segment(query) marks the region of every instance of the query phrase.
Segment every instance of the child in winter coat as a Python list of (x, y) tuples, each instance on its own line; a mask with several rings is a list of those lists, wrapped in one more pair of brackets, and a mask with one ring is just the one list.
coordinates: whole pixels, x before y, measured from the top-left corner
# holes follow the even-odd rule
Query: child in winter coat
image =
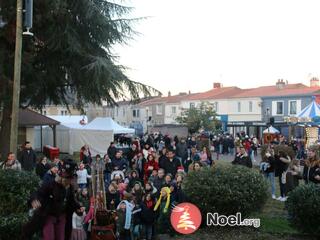
[(120, 193), (119, 193), (117, 184), (113, 182), (112, 181), (108, 188), (106, 192), (107, 208), (109, 210), (115, 210), (118, 205), (120, 202)]
[(171, 192), (170, 188), (166, 187), (163, 187), (160, 192), (160, 196), (154, 208), (154, 212), (155, 210), (158, 215), (157, 224), (157, 232), (165, 234), (171, 234), (174, 232), (172, 227), (170, 223), (171, 203)]
[(142, 213), (141, 211), (141, 216), (142, 224), (144, 225), (145, 233), (146, 240), (151, 240), (154, 234), (155, 213), (154, 210), (153, 210), (155, 206), (155, 201), (151, 194), (150, 193), (145, 195), (144, 200), (141, 205)]
[(117, 208), (116, 214), (117, 212), (117, 217), (115, 218), (116, 222), (116, 227), (118, 239), (123, 240), (129, 240), (131, 239), (131, 235), (132, 215), (132, 211), (134, 207), (134, 205), (129, 202), (125, 200), (123, 201), (121, 201)]
[(134, 170), (130, 173), (129, 179), (128, 190), (130, 190), (130, 192), (133, 188), (136, 182), (140, 182), (142, 185), (142, 182), (139, 176), (138, 171)]
[(89, 187), (87, 185), (88, 182), (87, 181), (88, 178), (92, 178), (91, 177), (88, 173), (87, 169), (86, 169), (84, 164), (82, 162), (79, 167), (79, 170), (76, 172), (77, 176), (77, 182), (79, 186), (80, 190), (81, 189)]
[(154, 182), (155, 180), (158, 176), (158, 170), (154, 169), (152, 172), (151, 176), (149, 177), (149, 181)]
[(84, 230), (83, 226), (85, 215), (86, 215), (84, 207), (80, 207), (80, 208), (76, 210), (77, 211), (73, 213), (72, 220), (72, 231), (71, 240), (86, 240), (87, 238), (86, 233)]
[(134, 207), (132, 213), (132, 230), (133, 240), (136, 240), (141, 239), (142, 229), (142, 228), (141, 209), (141, 205), (135, 201), (133, 201)]
[(131, 190), (131, 194), (133, 195), (135, 200), (139, 203), (142, 201), (142, 198), (144, 194), (144, 191), (140, 183), (141, 182), (136, 182), (133, 189)]
[(149, 156), (148, 154), (147, 160), (144, 164), (144, 180), (145, 184), (147, 182), (149, 177), (151, 176), (152, 172), (154, 169), (157, 170), (159, 169), (158, 162), (157, 162), (152, 154), (150, 154)]
[(88, 189), (87, 188), (83, 188), (85, 189), (82, 189), (80, 193), (78, 194), (77, 199), (84, 207), (87, 212), (89, 211), (90, 203), (90, 198), (88, 193)]

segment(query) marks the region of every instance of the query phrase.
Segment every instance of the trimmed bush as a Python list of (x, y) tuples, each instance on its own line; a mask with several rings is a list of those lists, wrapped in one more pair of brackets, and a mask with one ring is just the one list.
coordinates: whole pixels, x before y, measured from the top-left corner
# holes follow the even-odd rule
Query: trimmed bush
[(34, 173), (22, 171), (10, 170), (0, 170), (0, 235), (0, 239), (19, 239), (22, 224), (28, 219), (27, 213), (28, 209), (27, 206), (27, 202), (32, 192), (33, 192), (38, 188), (39, 184), (39, 179)]
[(301, 185), (290, 192), (286, 204), (290, 218), (289, 219), (291, 223), (298, 231), (311, 234), (320, 236), (320, 185), (312, 184), (306, 185)]
[(248, 168), (240, 166), (222, 166), (218, 165), (217, 167), (208, 169), (206, 168), (198, 172), (190, 172), (184, 181), (183, 188), (190, 201), (199, 207), (204, 216), (209, 212), (230, 215), (239, 212), (244, 216), (248, 216), (249, 214), (262, 208), (266, 201), (268, 196), (268, 185), (265, 179), (258, 172)]

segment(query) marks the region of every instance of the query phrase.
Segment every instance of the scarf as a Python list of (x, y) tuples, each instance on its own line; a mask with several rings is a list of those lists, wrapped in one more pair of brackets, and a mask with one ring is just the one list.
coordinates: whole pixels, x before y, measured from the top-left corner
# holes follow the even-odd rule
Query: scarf
[(147, 199), (145, 202), (148, 209), (151, 209), (152, 208), (154, 204), (152, 200), (147, 201)]
[(134, 208), (133, 204), (130, 203), (126, 200), (124, 200), (120, 202), (117, 208), (118, 210), (120, 209), (120, 205), (123, 203), (125, 203), (126, 207), (126, 216), (124, 229), (129, 230), (131, 226), (132, 212), (133, 208)]
[(156, 211), (160, 205), (160, 204), (162, 200), (163, 196), (162, 192), (165, 191), (167, 194), (166, 204), (164, 210), (163, 208), (163, 212), (166, 213), (168, 210), (170, 202), (170, 192), (171, 194), (170, 188), (166, 187), (164, 187), (161, 189), (161, 193), (159, 198), (154, 208), (154, 211)]

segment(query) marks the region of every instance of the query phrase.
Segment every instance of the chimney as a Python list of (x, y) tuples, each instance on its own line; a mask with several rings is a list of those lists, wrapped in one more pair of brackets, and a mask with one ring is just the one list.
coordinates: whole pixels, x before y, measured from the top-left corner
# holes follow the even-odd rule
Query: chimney
[(168, 97), (172, 96), (171, 95), (171, 91), (168, 91)]
[(213, 85), (214, 90), (215, 89), (223, 87), (222, 86), (222, 84), (218, 82), (214, 82)]
[(191, 93), (190, 89), (188, 92), (189, 96)]
[(319, 87), (319, 79), (315, 77), (314, 77), (310, 79), (310, 87)]
[(277, 84), (276, 82), (276, 87), (279, 89), (283, 89), (285, 87), (286, 83), (283, 79), (278, 79)]

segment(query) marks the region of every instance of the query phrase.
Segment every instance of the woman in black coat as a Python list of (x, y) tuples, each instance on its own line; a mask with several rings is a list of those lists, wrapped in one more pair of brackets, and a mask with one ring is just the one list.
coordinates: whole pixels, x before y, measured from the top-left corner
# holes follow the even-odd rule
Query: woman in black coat
[(289, 166), (289, 164), (291, 161), (290, 157), (284, 152), (283, 151), (279, 151), (276, 155), (275, 153), (275, 176), (279, 178), (280, 192), (280, 197), (276, 200), (285, 201), (286, 201), (286, 172)]
[(76, 164), (71, 160), (66, 160), (63, 168), (56, 180), (50, 184), (42, 185), (38, 191), (34, 193), (30, 200), (30, 204), (32, 207), (33, 215), (29, 222), (24, 225), (22, 231), (22, 239), (25, 240), (31, 239), (36, 232), (42, 231), (45, 239), (53, 239), (55, 235), (56, 239), (70, 239), (72, 228), (72, 215), (74, 211), (80, 207), (79, 203), (76, 201), (73, 187), (71, 183), (73, 177)]
[(249, 168), (252, 168), (252, 162), (245, 149), (243, 146), (241, 146), (238, 151), (239, 151), (236, 155), (234, 161), (232, 161), (232, 164), (236, 165), (240, 165), (245, 166)]
[(156, 217), (156, 215), (154, 209), (155, 205), (155, 201), (151, 194), (146, 194), (146, 197), (145, 195), (144, 200), (141, 205), (141, 211), (142, 209), (141, 216), (142, 223), (144, 226), (146, 239), (149, 240), (153, 239), (152, 238), (155, 234), (154, 229), (154, 225)]

